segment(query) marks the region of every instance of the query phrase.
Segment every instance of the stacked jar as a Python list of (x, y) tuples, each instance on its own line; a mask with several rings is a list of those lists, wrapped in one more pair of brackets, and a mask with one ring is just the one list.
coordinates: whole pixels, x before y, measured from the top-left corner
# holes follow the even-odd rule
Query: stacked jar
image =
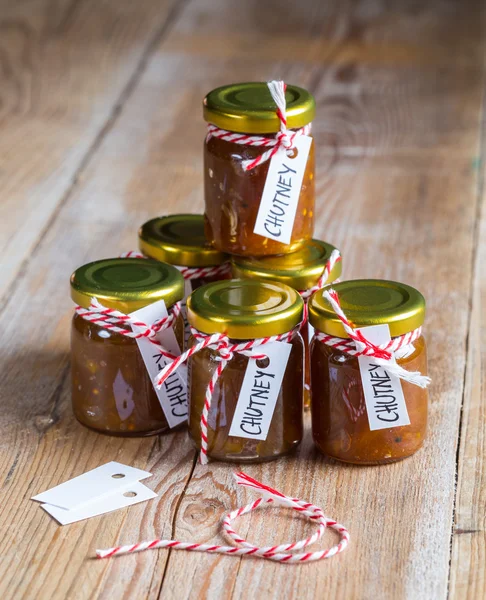
[[(204, 149), (205, 235), (216, 249), (231, 256), (233, 280), (230, 285), (214, 284), (193, 292), (188, 302), (188, 319), (194, 331), (189, 343), (195, 354), (189, 359), (190, 392), (189, 431), (203, 457), (254, 462), (272, 459), (296, 448), (301, 441), (303, 430), (303, 407), (310, 404), (309, 335), (305, 302), (314, 290), (337, 278), (341, 272), (340, 254), (329, 244), (313, 239), (315, 200), (315, 158), (311, 127), (315, 112), (315, 100), (307, 90), (279, 82), (230, 84), (211, 91), (204, 100), (204, 116), (208, 126)], [(204, 351), (199, 348), (215, 333), (228, 336)]]

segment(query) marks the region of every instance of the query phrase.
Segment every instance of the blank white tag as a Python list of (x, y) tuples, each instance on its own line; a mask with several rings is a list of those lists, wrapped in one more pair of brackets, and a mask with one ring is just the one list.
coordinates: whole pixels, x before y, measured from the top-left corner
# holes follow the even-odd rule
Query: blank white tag
[(62, 525), (68, 524), (93, 517), (157, 497), (157, 494), (139, 482), (136, 482), (128, 486), (121, 488), (110, 494), (94, 500), (88, 504), (72, 510), (68, 510), (47, 504), (42, 504), (41, 507), (53, 517)]
[(312, 140), (309, 136), (302, 135), (294, 139), (296, 154), (294, 158), (289, 157), (284, 149), (280, 149), (271, 159), (254, 229), (254, 233), (286, 244), (290, 243), (298, 203), (304, 175)]
[[(253, 359), (249, 360), (238, 399), (230, 430), (229, 435), (242, 438), (266, 440), (292, 347), (288, 342), (271, 342), (260, 351), (266, 354), (269, 360), (263, 359), (259, 361)], [(256, 362), (264, 363), (268, 362), (267, 367), (259, 367)]]
[(141, 480), (150, 477), (151, 473), (112, 461), (72, 479), (33, 497), (33, 500), (69, 510), (77, 509), (95, 500), (111, 494), (119, 489), (132, 485)]
[[(373, 357), (359, 356), (358, 359), (366, 406), (369, 424), (371, 431), (409, 425), (410, 421), (404, 397), (400, 379), (388, 372), (385, 367), (376, 364)], [(382, 324), (358, 329), (367, 340), (376, 345), (380, 345), (389, 342), (391, 338), (388, 324)]]
[[(170, 428), (172, 428), (187, 420), (188, 413), (187, 394), (187, 369), (186, 365), (182, 365), (172, 373), (159, 390), (154, 388)], [(161, 370), (172, 361), (160, 353), (156, 344), (152, 343), (149, 339), (144, 337), (136, 339), (149, 375), (152, 381)], [(160, 300), (134, 312), (129, 315), (147, 324), (151, 324), (168, 315), (164, 300)], [(157, 334), (156, 338), (166, 350), (176, 356), (180, 355), (180, 349), (172, 327)], [(141, 330), (135, 326), (131, 326), (135, 332)]]

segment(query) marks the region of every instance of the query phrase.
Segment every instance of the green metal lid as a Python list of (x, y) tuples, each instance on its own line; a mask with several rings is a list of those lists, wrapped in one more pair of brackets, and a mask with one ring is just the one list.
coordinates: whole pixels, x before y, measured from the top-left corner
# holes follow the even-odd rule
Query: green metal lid
[(236, 279), (211, 283), (195, 290), (188, 299), (187, 305), (188, 319), (191, 325), (205, 334), (223, 333), (234, 339), (251, 339), (265, 337), (287, 332), (301, 322), (303, 311), (303, 302), (300, 296), (293, 288), (277, 282), (262, 282), (255, 280), (240, 280)]
[(164, 300), (167, 307), (182, 299), (184, 294), (184, 281), (182, 276), (176, 268), (165, 263), (146, 259), (130, 258), (114, 258), (95, 261), (79, 267), (71, 276), (71, 297), (79, 306), (89, 307), (92, 297), (96, 297), (106, 307), (129, 313), (159, 300)]
[[(421, 293), (411, 286), (397, 282), (382, 280), (368, 280), (343, 281), (332, 286), (338, 294), (341, 306), (346, 316), (353, 324), (357, 328), (381, 324), (389, 324), (391, 337), (396, 337), (414, 330), (423, 324), (425, 316), (425, 300)], [(327, 334), (342, 338), (349, 338), (341, 322), (320, 290), (311, 297), (309, 304), (309, 321), (317, 329)]]
[(228, 256), (212, 247), (205, 236), (204, 227), (204, 216), (200, 214), (177, 214), (155, 218), (143, 224), (139, 230), (139, 246), (144, 255), (157, 260), (167, 262), (173, 265), (192, 267), (218, 266), (229, 260)]
[[(280, 122), (277, 116), (275, 103), (265, 82), (249, 82), (222, 86), (211, 91), (204, 99), (203, 106), (204, 117), (206, 121), (226, 130), (244, 133), (277, 133), (280, 128)], [(293, 85), (287, 85), (285, 96), (287, 125), (289, 129), (301, 128), (312, 121), (315, 115), (315, 101), (312, 95), (304, 89)]]
[[(317, 283), (330, 256), (335, 247), (330, 244), (316, 239), (308, 241), (297, 251), (282, 255), (263, 257), (242, 257), (236, 256), (232, 258), (232, 270), (235, 277), (265, 280), (275, 280), (288, 285), (299, 291), (307, 290)], [(330, 273), (329, 282), (333, 282), (341, 275), (342, 263), (338, 261)]]

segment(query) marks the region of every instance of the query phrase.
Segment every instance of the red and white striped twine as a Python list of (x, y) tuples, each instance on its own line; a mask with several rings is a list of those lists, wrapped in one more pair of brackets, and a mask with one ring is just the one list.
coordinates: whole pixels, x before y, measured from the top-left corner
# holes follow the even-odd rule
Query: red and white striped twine
[[(148, 549), (169, 548), (192, 551), (239, 556), (252, 556), (288, 564), (303, 564), (331, 557), (345, 550), (349, 542), (350, 537), (346, 528), (335, 521), (325, 516), (322, 509), (308, 502), (287, 496), (241, 472), (234, 475), (238, 484), (258, 491), (262, 496), (253, 502), (235, 510), (226, 515), (223, 521), (223, 529), (227, 536), (240, 546), (228, 546), (155, 539), (155, 540), (101, 550), (96, 550), (97, 558), (106, 558), (143, 551)], [(245, 540), (232, 528), (231, 524), (235, 519), (256, 509), (260, 506), (269, 506), (292, 508), (318, 525), (317, 531), (307, 538), (293, 543), (262, 547), (256, 546)], [(326, 528), (334, 529), (340, 536), (340, 542), (328, 549), (310, 552), (297, 552), (320, 540)]]
[[(146, 338), (150, 340), (153, 344), (157, 345), (161, 353), (170, 359), (175, 360), (176, 356), (164, 349), (156, 338), (157, 334), (173, 326), (174, 322), (181, 312), (181, 303), (177, 301), (168, 311), (168, 316), (157, 320), (151, 324), (147, 324), (120, 311), (108, 308), (101, 304), (96, 298), (92, 298), (89, 308), (84, 308), (80, 306), (76, 306), (75, 311), (77, 315), (105, 330), (135, 339)], [(131, 329), (132, 324), (142, 331), (135, 332)]]
[(309, 135), (311, 128), (311, 124), (306, 125), (302, 128), (295, 131), (287, 129), (286, 106), (285, 92), (286, 88), (286, 84), (282, 81), (270, 81), (267, 84), (273, 99), (277, 107), (276, 112), (280, 122), (280, 131), (273, 137), (269, 137), (250, 135), (228, 131), (220, 128), (212, 124), (208, 123), (208, 130), (206, 141), (209, 141), (213, 137), (219, 138), (229, 142), (247, 146), (254, 146), (269, 147), (270, 149), (253, 159), (246, 160), (242, 161), (242, 166), (245, 171), (249, 171), (273, 157), (281, 148), (290, 153), (294, 146), (295, 138), (302, 135)]
[(339, 250), (335, 248), (332, 252), (323, 270), (322, 274), (316, 284), (310, 288), (299, 292), (302, 298), (306, 300), (314, 293), (322, 289), (327, 283), (331, 272), (336, 264), (342, 260)]
[[(172, 265), (179, 270), (185, 280), (191, 280), (217, 277), (220, 276), (222, 277), (230, 274), (231, 268), (230, 262), (226, 262), (219, 265), (200, 267), (189, 267), (176, 265)], [(136, 251), (128, 251), (120, 255), (120, 258), (136, 258), (147, 259), (148, 257), (141, 253)]]
[(300, 330), (302, 323), (289, 331), (278, 335), (255, 339), (235, 344), (224, 334), (220, 333), (207, 335), (191, 327), (191, 333), (198, 343), (194, 345), (159, 372), (154, 381), (154, 385), (159, 389), (167, 378), (183, 363), (196, 353), (206, 348), (210, 348), (218, 354), (216, 358), (218, 364), (206, 389), (204, 405), (200, 420), (201, 440), (200, 462), (205, 465), (208, 461), (208, 416), (215, 387), (221, 375), (228, 363), (233, 357), (235, 353), (242, 354), (253, 360), (257, 360), (266, 358), (264, 351), (257, 351), (269, 343), (279, 341), (289, 342)]
[(387, 343), (377, 346), (368, 341), (360, 331), (354, 328), (342, 309), (339, 301), (339, 297), (336, 291), (330, 288), (322, 293), (328, 301), (351, 339), (345, 339), (328, 335), (316, 330), (315, 337), (323, 343), (351, 356), (366, 356), (373, 357), (376, 363), (386, 368), (388, 372), (414, 385), (425, 388), (430, 384), (431, 379), (417, 371), (408, 371), (394, 362), (392, 358), (399, 358), (401, 353), (407, 354), (407, 347), (421, 336), (422, 331), (420, 327), (401, 336), (394, 337)]

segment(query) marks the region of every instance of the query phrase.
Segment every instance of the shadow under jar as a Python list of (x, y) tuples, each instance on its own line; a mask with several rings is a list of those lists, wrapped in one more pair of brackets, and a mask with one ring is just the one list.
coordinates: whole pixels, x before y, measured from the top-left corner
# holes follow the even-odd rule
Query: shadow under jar
[[(318, 332), (349, 342), (349, 337), (328, 301), (322, 296), (322, 292), (316, 292), (309, 303), (309, 319), (316, 331), (311, 346), (312, 426), (314, 442), (323, 453), (338, 460), (355, 464), (380, 464), (392, 462), (411, 456), (422, 446), (426, 435), (428, 408), (428, 390), (406, 381), (398, 380), (402, 389), (410, 425), (393, 426), (399, 410), (384, 378), (377, 380), (376, 397), (366, 404), (358, 358), (327, 344), (319, 339)], [(338, 293), (342, 309), (355, 328), (387, 324), (392, 338), (412, 334), (412, 341), (395, 352), (396, 363), (406, 370), (427, 375), (427, 354), (425, 338), (420, 334), (425, 315), (425, 301), (422, 295), (412, 287), (396, 282), (376, 280), (356, 280), (334, 284), (333, 289)], [(368, 409), (372, 410), (380, 421), (380, 429), (372, 430)], [(387, 373), (381, 368), (380, 376)]]
[[(91, 322), (75, 313), (72, 321), (71, 340), (72, 403), (74, 414), (79, 422), (96, 431), (117, 436), (129, 437), (153, 435), (169, 430), (169, 425), (145, 365), (136, 340)], [(71, 277), (71, 296), (80, 307), (89, 308), (92, 298), (96, 298), (104, 307), (128, 314), (163, 300), (168, 311), (183, 297), (184, 283), (181, 274), (172, 266), (154, 261), (134, 258), (119, 258), (96, 261), (78, 268)], [(180, 351), (183, 345), (184, 325), (180, 312), (172, 326), (175, 339)], [(184, 411), (184, 420), (187, 414), (187, 405), (176, 407), (176, 411)]]
[[(297, 447), (303, 437), (303, 367), (304, 345), (298, 329), (289, 336), (289, 341), (272, 343), (256, 348), (255, 353), (271, 353), (271, 357), (256, 359), (235, 352), (220, 376), (213, 392), (208, 418), (208, 457), (213, 459), (248, 463), (268, 461), (289, 453)], [(200, 333), (206, 336), (218, 333), (227, 334), (229, 344), (241, 344), (260, 338), (284, 334), (297, 328), (303, 315), (303, 302), (299, 295), (288, 286), (274, 282), (231, 280), (207, 285), (195, 291), (188, 300), (188, 320), (200, 335), (190, 338), (190, 346), (201, 342)], [(220, 363), (221, 355), (214, 349), (206, 348), (192, 355), (189, 362), (189, 434), (196, 447), (201, 449), (201, 417), (208, 385)], [(255, 370), (247, 388), (242, 389), (247, 370), (253, 366)], [(275, 387), (279, 369), (284, 369), (281, 385)], [(267, 431), (264, 414), (270, 419)], [(271, 398), (274, 392), (277, 398), (273, 406)]]
[[(208, 134), (204, 146), (204, 183), (206, 230), (208, 238), (216, 248), (226, 253), (247, 256), (260, 256), (280, 254), (294, 251), (313, 236), (314, 220), (315, 187), (314, 174), (315, 168), (314, 143), (311, 147), (305, 170), (289, 244), (253, 233), (270, 163), (268, 160), (248, 170), (243, 169), (243, 161), (256, 158), (264, 153), (269, 147), (246, 145), (227, 139), (232, 133), (256, 135), (263, 139), (274, 140), (280, 129), (280, 122), (276, 112), (276, 107), (266, 83), (256, 82), (227, 85), (211, 91), (204, 100), (204, 118), (210, 124), (229, 134), (223, 137)], [(310, 125), (315, 113), (315, 102), (313, 96), (305, 90), (296, 86), (288, 85), (285, 92), (287, 106), (286, 113), (288, 130), (296, 131)]]
[[(307, 291), (318, 283), (333, 252), (337, 248), (316, 238), (304, 243), (300, 249), (290, 254), (266, 257), (232, 257), (232, 272), (235, 277), (254, 279), (265, 281), (277, 281), (290, 286), (299, 292), (301, 296), (305, 297)], [(307, 322), (301, 330), (305, 348), (304, 406), (306, 409), (310, 408), (311, 396), (310, 367), (310, 340), (312, 336), (312, 329)], [(327, 279), (327, 283), (331, 283), (341, 276), (342, 264), (340, 259), (332, 267)]]

